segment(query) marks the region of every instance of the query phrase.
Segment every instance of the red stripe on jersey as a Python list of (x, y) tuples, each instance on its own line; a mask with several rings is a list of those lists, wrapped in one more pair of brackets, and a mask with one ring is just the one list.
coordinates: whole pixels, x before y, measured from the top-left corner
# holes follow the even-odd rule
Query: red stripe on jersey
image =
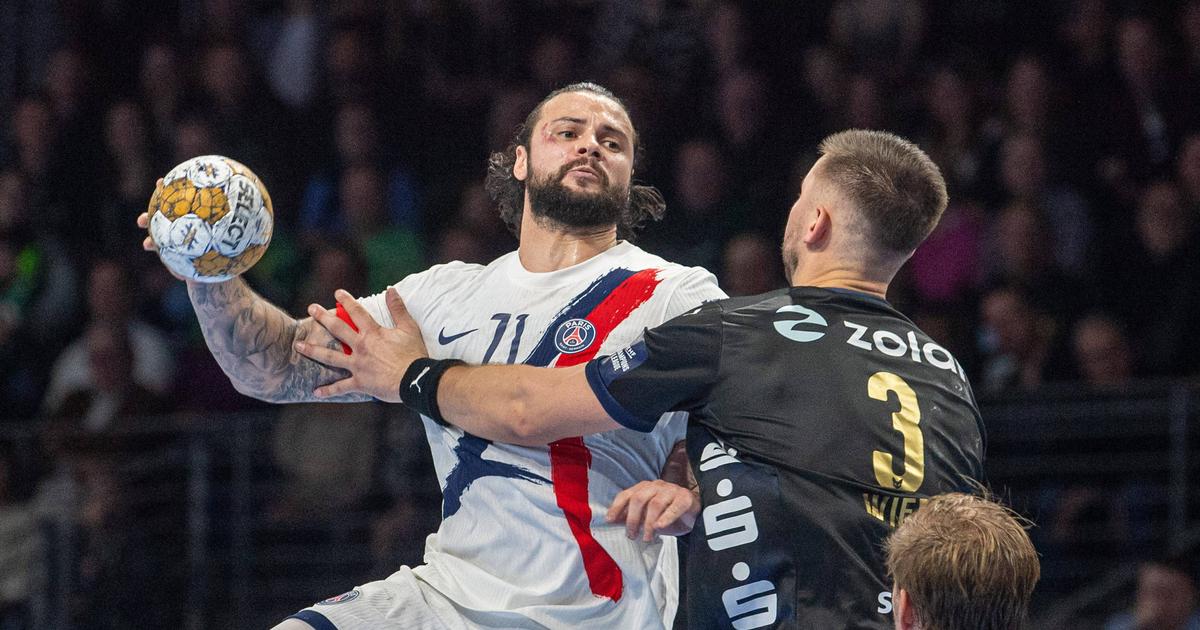
[[(359, 329), (343, 306), (339, 303), (336, 307), (336, 316), (348, 324), (356, 333)], [(352, 350), (346, 343), (341, 342), (342, 349), (344, 354), (348, 355), (352, 354)]]
[(635, 310), (649, 299), (661, 282), (657, 269), (647, 269), (635, 273), (618, 286), (585, 317), (596, 329), (596, 338), (588, 348), (575, 354), (561, 354), (555, 363), (555, 367), (565, 367), (585, 363), (595, 357), (604, 342), (611, 332)]
[[(551, 476), (557, 504), (562, 509), (581, 552), (592, 593), (618, 601), (622, 593), (623, 578), (619, 567), (608, 553), (595, 539), (590, 529), (592, 514), (589, 501), (588, 477), (591, 461), (591, 455), (581, 436), (559, 440), (550, 444)], [(609, 334), (635, 310), (650, 298), (661, 281), (655, 269), (648, 269), (636, 273), (614, 289), (586, 318), (596, 329), (596, 337), (587, 350), (574, 354), (560, 354), (554, 367), (564, 367), (584, 363), (594, 358)]]
[(559, 440), (550, 444), (551, 476), (557, 505), (562, 509), (581, 553), (592, 593), (618, 602), (622, 595), (623, 581), (620, 569), (613, 559), (594, 537), (590, 529), (591, 513), (588, 491), (588, 472), (591, 462), (591, 454), (580, 436)]

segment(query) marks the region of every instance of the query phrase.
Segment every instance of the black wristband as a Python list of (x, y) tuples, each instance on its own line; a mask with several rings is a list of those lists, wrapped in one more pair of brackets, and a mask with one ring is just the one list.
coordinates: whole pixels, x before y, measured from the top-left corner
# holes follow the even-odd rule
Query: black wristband
[(446, 370), (457, 365), (464, 365), (463, 361), (454, 359), (438, 360), (427, 358), (422, 358), (414, 361), (406, 371), (400, 383), (399, 394), (402, 404), (444, 426), (450, 426), (442, 416), (437, 403), (437, 391), (440, 380)]

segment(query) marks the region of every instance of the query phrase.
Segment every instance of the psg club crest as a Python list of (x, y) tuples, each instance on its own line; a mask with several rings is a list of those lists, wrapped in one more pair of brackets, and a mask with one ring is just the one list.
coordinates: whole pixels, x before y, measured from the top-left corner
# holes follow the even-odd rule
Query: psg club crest
[(555, 347), (564, 354), (572, 354), (580, 352), (590, 347), (596, 337), (596, 330), (593, 324), (585, 319), (570, 319), (560, 325), (555, 333)]
[(317, 605), (333, 605), (348, 602), (357, 599), (361, 593), (356, 589), (337, 596), (326, 599), (317, 603)]

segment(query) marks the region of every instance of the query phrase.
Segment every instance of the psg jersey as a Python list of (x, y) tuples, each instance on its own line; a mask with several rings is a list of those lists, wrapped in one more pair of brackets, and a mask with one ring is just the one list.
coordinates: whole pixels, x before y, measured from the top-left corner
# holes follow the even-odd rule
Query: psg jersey
[[(470, 627), (653, 628), (671, 624), (677, 600), (674, 540), (648, 543), (627, 539), (623, 524), (607, 524), (604, 515), (618, 492), (641, 481), (657, 479), (674, 444), (685, 437), (685, 414), (668, 414), (649, 434), (624, 428), (535, 447), (497, 443), (424, 419), (424, 425), (443, 494), (442, 521), (437, 532), (427, 538), (423, 565), (413, 568), (414, 576), (450, 600)], [(525, 270), (516, 251), (485, 266), (460, 263), (440, 264), (395, 285), (421, 330), (426, 347), (433, 358), (457, 358), (472, 363), (518, 363), (555, 367), (574, 366), (638, 340), (645, 328), (657, 325), (706, 301), (725, 297), (708, 271), (675, 265), (625, 242), (579, 264), (552, 272), (536, 273)], [(393, 325), (382, 294), (362, 299), (363, 306), (383, 325)]]
[(703, 511), (689, 539), (687, 602), (689, 628), (873, 628), (891, 628), (891, 597), (881, 543), (893, 529), (933, 494), (968, 490), (983, 474), (984, 432), (966, 374), (953, 356), (882, 299), (852, 291), (798, 286), (749, 298), (730, 299), (702, 306), (646, 333), (644, 341), (588, 363), (587, 380), (610, 415), (625, 427), (650, 430), (664, 410), (689, 410), (688, 453), (701, 488)]

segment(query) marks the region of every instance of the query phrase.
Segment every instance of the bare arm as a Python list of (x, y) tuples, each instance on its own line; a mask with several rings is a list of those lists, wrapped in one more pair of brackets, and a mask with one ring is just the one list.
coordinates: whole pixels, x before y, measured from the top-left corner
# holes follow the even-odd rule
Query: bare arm
[(301, 340), (340, 351), (340, 343), (310, 318), (296, 320), (257, 294), (239, 277), (226, 282), (210, 284), (187, 282), (188, 291), (208, 347), (219, 364), (239, 392), (269, 402), (301, 402), (323, 400), (344, 401), (368, 401), (372, 398), (364, 394), (346, 394), (333, 398), (318, 399), (312, 392), (318, 387), (344, 378), (349, 374), (344, 370), (324, 365), (295, 352), (294, 343)]
[(613, 430), (621, 426), (607, 414), (587, 383), (583, 365), (554, 369), (526, 366), (500, 366), (456, 367), (447, 371), (441, 380), (438, 392), (438, 406), (446, 420), (470, 433), (490, 440), (527, 445), (543, 445), (558, 439)]
[[(526, 445), (543, 445), (558, 439), (612, 430), (621, 426), (607, 414), (588, 384), (583, 365), (557, 369), (512, 365), (451, 367), (441, 378), (437, 399), (439, 409), (446, 420), (468, 432), (490, 440)], [(372, 320), (358, 301), (344, 291), (335, 291), (335, 297), (359, 328), (356, 332), (330, 310), (312, 304), (309, 311), (328, 337), (348, 344), (355, 350), (350, 356), (312, 339), (295, 344), (299, 352), (319, 363), (345, 370), (347, 377), (318, 389), (316, 394), (324, 399), (358, 391), (388, 402), (401, 402), (399, 389), (402, 379), (412, 362), (428, 355), (418, 330), (395, 288), (386, 291), (385, 300), (396, 327), (385, 329)], [(419, 376), (411, 386), (420, 384)]]
[[(348, 372), (315, 361), (296, 352), (295, 343), (306, 340), (311, 344), (340, 351), (340, 343), (310, 318), (298, 321), (251, 290), (240, 277), (223, 282), (210, 284), (194, 282), (175, 275), (185, 282), (206, 343), (219, 365), (240, 393), (269, 402), (300, 402), (326, 400), (349, 402), (371, 400), (371, 396), (361, 393), (348, 393), (335, 397), (318, 398), (313, 392), (316, 388), (345, 378)], [(149, 214), (144, 212), (136, 218), (138, 228), (147, 229), (150, 222)], [(157, 249), (152, 239), (148, 236), (143, 239), (143, 249), (153, 252)], [(160, 178), (156, 185), (156, 196), (164, 183)]]

